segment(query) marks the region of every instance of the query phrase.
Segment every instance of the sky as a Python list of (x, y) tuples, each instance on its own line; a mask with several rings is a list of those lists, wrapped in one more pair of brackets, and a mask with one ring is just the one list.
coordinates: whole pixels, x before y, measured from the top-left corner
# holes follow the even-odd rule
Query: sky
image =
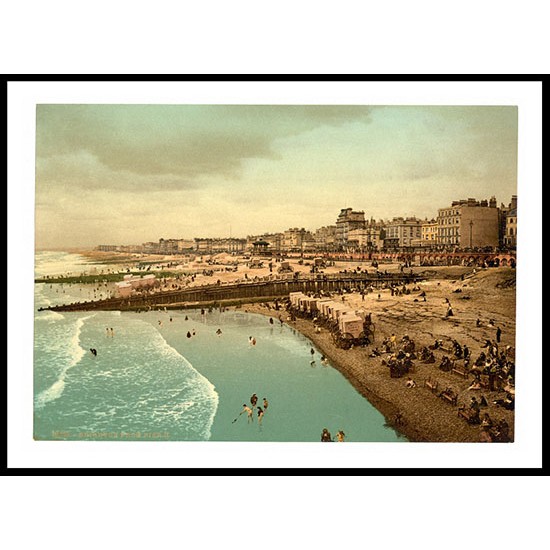
[(36, 196), (35, 225), (36, 249), (94, 247), (100, 244), (138, 244), (163, 238), (242, 237), (300, 227), (313, 231), (322, 226), (333, 225), (341, 208), (363, 209), (366, 218), (387, 219), (398, 216), (437, 217), (437, 209), (463, 198), (489, 199), (494, 194), (498, 204), (508, 204), (517, 187), (517, 108), (512, 106), (368, 106), (339, 105), (171, 105), (37, 104), (36, 123)]

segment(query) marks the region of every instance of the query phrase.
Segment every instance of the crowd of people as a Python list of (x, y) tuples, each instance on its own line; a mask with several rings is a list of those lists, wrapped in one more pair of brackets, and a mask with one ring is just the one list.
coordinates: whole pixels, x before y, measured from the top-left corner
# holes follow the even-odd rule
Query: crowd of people
[[(436, 339), (433, 344), (421, 348), (420, 352), (416, 353), (414, 341), (405, 334), (399, 341), (394, 333), (384, 338), (381, 345), (381, 350), (374, 348), (369, 356), (373, 357), (388, 354), (387, 358), (382, 359), (382, 364), (388, 367), (392, 378), (399, 378), (409, 374), (405, 383), (406, 388), (414, 388), (418, 386), (410, 374), (415, 371), (413, 360), (417, 359), (426, 364), (433, 364), (437, 363), (434, 351), (444, 352), (438, 364), (438, 369), (444, 372), (455, 370), (463, 374), (466, 379), (472, 377), (466, 391), (480, 390), (479, 394), (470, 398), (470, 402), (466, 405), (459, 406), (457, 402), (458, 393), (450, 386), (438, 394), (441, 398), (446, 391), (451, 398), (446, 400), (459, 407), (459, 415), (465, 418), (469, 424), (480, 426), (480, 441), (509, 441), (509, 427), (504, 418), (494, 421), (486, 409), (500, 407), (508, 410), (514, 410), (515, 392), (515, 349), (509, 345), (503, 347), (501, 343), (502, 331), (493, 321), (488, 327), (496, 328), (495, 339), (487, 339), (482, 346), (477, 358), (473, 359), (472, 352), (467, 344), (462, 344), (452, 337), (449, 344), (444, 345), (442, 340)], [(486, 395), (482, 394), (481, 390), (488, 392), (504, 392), (504, 396), (489, 400)]]
[(263, 407), (257, 405), (258, 401), (257, 393), (253, 393), (250, 399), (250, 407), (245, 403), (243, 404), (243, 408), (238, 417), (236, 417), (233, 421), (234, 424), (241, 415), (246, 413), (248, 423), (254, 423), (254, 411), (256, 410), (257, 417), (259, 426), (261, 426), (263, 418), (266, 412), (269, 405), (268, 401), (264, 396), (263, 401)]
[(417, 357), (415, 350), (415, 342), (408, 335), (404, 335), (398, 343), (396, 335), (393, 334), (389, 337), (384, 338), (382, 345), (383, 352), (390, 354), (388, 358), (382, 360), (382, 364), (388, 366), (391, 378), (399, 378), (412, 371), (414, 366), (413, 362)]

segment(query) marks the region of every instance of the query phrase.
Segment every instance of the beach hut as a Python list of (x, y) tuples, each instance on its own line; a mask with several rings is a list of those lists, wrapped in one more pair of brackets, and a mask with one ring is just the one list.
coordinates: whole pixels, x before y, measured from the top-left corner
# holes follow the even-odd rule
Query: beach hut
[(322, 316), (328, 320), (331, 316), (332, 308), (337, 305), (333, 300), (329, 300), (321, 303), (321, 308)]
[(318, 312), (318, 300), (320, 299), (312, 297), (308, 302), (307, 307), (308, 305), (308, 311), (312, 316), (316, 316)]
[(322, 315), (322, 307), (323, 303), (331, 301), (329, 298), (316, 298), (311, 302), (312, 312), (318, 315)]
[(333, 320), (337, 320), (341, 314), (345, 311), (349, 311), (348, 307), (342, 304), (335, 303), (334, 307), (332, 307), (331, 312), (331, 316)]
[(303, 312), (308, 312), (309, 310), (309, 305), (313, 299), (312, 298), (305, 295), (304, 295), (299, 299), (300, 305), (300, 310)]
[(116, 283), (117, 292), (120, 297), (125, 298), (129, 297), (132, 294), (133, 290), (132, 285), (131, 283), (127, 281), (122, 281), (124, 282), (120, 282)]
[(300, 299), (306, 296), (301, 292), (294, 292), (289, 294), (291, 305), (294, 309), (299, 309), (300, 307)]
[(309, 307), (309, 312), (313, 314), (317, 314), (318, 310), (318, 306), (319, 298), (312, 298), (309, 303), (308, 305)]
[(335, 308), (340, 306), (341, 305), (334, 301), (330, 303), (329, 303), (326, 310), (326, 315), (327, 319), (332, 320), (334, 317), (334, 310)]
[(350, 337), (354, 339), (360, 338), (363, 331), (363, 319), (357, 315), (353, 314), (353, 311), (344, 315), (340, 316), (339, 321), (339, 329), (342, 336), (346, 337)]
[(292, 267), (288, 261), (282, 261), (280, 267), (278, 268), (278, 272), (281, 273), (291, 273), (293, 272), (293, 268)]

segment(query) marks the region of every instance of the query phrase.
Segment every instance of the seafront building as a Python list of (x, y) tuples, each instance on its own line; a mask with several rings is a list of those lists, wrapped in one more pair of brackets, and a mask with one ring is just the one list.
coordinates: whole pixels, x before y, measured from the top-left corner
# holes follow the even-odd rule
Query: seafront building
[(438, 242), (437, 238), (438, 232), (438, 223), (436, 219), (426, 220), (421, 224), (421, 238), (418, 246), (431, 249), (436, 247)]
[(478, 201), (473, 198), (457, 201), (453, 201), (450, 207), (438, 209), (438, 234), (437, 239), (438, 245), (446, 247), (470, 248), (493, 247), (499, 247), (499, 212), (496, 206), (496, 200), (493, 196), (489, 201), (485, 200)]
[(285, 231), (282, 244), (282, 250), (290, 252), (303, 252), (315, 250), (315, 240), (311, 232), (306, 230), (303, 228), (290, 228)]
[(506, 213), (506, 221), (504, 243), (506, 247), (515, 249), (517, 245), (517, 197), (513, 196), (511, 201), (510, 206)]
[(513, 195), (508, 207), (503, 204), (498, 209), (494, 195), (490, 200), (478, 200), (471, 198), (454, 201), (450, 206), (438, 209), (437, 218), (421, 220), (415, 217), (394, 217), (391, 221), (370, 219), (366, 221), (364, 211), (355, 211), (350, 207), (341, 209), (335, 224), (321, 227), (313, 231), (296, 227), (277, 233), (267, 233), (240, 238), (227, 238), (161, 239), (157, 242), (152, 241), (137, 245), (121, 245), (103, 244), (96, 247), (99, 251), (171, 255), (228, 253), (233, 254), (263, 254), (352, 252), (369, 253), (378, 252), (419, 251), (433, 249), (500, 248), (515, 248), (517, 233), (517, 196)]
[(191, 239), (166, 239), (160, 238), (159, 243), (158, 249), (160, 254), (166, 254), (166, 255), (187, 253), (193, 250), (194, 246), (194, 241)]
[(365, 253), (365, 252), (369, 253), (381, 250), (384, 248), (384, 240), (386, 236), (386, 224), (383, 220), (375, 221), (373, 217), (370, 220), (365, 222), (365, 226), (363, 228), (353, 229), (349, 231), (346, 249), (350, 251)]
[(345, 250), (346, 248), (350, 231), (365, 228), (365, 218), (364, 211), (355, 211), (351, 208), (345, 208), (341, 210), (336, 222), (336, 247), (340, 250)]
[(515, 248), (516, 244), (517, 224), (517, 196), (513, 195), (508, 206), (501, 204), (499, 211), (499, 245), (502, 247), (511, 248)]
[(336, 244), (336, 225), (329, 225), (317, 229), (314, 234), (315, 246), (318, 251), (325, 252), (334, 251)]
[(247, 239), (237, 238), (195, 238), (194, 241), (195, 245), (193, 250), (199, 254), (216, 254), (224, 252), (232, 254), (242, 254), (246, 249)]
[(409, 217), (405, 218), (401, 217), (394, 217), (391, 222), (387, 225), (385, 232), (384, 247), (387, 249), (397, 249), (410, 248), (421, 240), (422, 232), (422, 221), (414, 217)]

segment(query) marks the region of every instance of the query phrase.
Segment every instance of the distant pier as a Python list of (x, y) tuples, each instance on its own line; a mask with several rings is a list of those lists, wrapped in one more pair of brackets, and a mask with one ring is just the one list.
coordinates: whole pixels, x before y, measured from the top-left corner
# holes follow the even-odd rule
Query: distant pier
[(291, 292), (318, 293), (322, 291), (331, 293), (343, 290), (359, 289), (368, 287), (381, 288), (389, 283), (398, 284), (407, 284), (424, 278), (413, 274), (388, 274), (340, 273), (327, 275), (321, 274), (312, 274), (308, 276), (301, 274), (299, 278), (270, 279), (269, 277), (248, 282), (215, 284), (195, 287), (185, 289), (147, 294), (138, 294), (123, 298), (114, 298), (51, 306), (40, 310), (65, 311), (113, 310), (144, 310), (160, 307), (187, 307), (191, 304), (200, 307), (200, 303), (211, 303), (244, 302), (256, 299), (270, 299), (286, 297)]

